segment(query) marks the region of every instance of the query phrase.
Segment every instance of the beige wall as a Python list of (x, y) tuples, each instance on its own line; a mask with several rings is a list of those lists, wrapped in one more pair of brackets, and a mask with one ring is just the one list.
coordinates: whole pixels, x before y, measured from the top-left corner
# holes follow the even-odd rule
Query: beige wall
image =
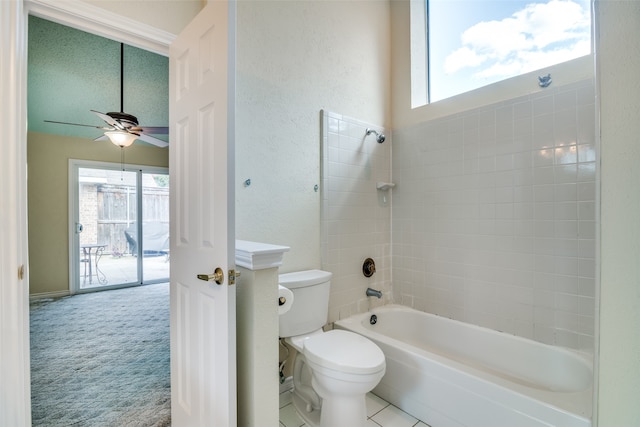
[(81, 0), (87, 3), (104, 9), (117, 14), (121, 14), (127, 17), (148, 25), (167, 31), (174, 34), (178, 34), (191, 20), (201, 9), (206, 2), (205, 0), (93, 0)]
[[(68, 181), (68, 159), (78, 159), (120, 163), (120, 149), (106, 142), (95, 143), (91, 140), (31, 132), (28, 135), (27, 152), (28, 174), (28, 215), (30, 294), (51, 293), (63, 293), (69, 290), (69, 280)], [(168, 150), (135, 144), (125, 150), (125, 163), (144, 165), (168, 167)]]
[[(314, 192), (314, 185), (320, 185), (320, 110), (325, 109), (367, 122), (385, 125), (389, 123), (389, 3), (385, 1), (242, 1), (238, 3), (236, 145), (236, 234), (239, 239), (289, 246), (292, 250), (285, 254), (281, 272), (320, 267), (320, 191)], [(242, 185), (246, 179), (252, 179), (249, 188)]]
[(640, 79), (640, 1), (596, 1), (599, 36), (596, 47), (600, 98), (601, 128), (601, 209), (600, 319), (599, 330), (600, 342), (598, 427), (632, 426), (640, 424), (640, 406), (638, 402), (640, 383), (640, 271), (638, 267), (640, 256), (640, 167), (640, 147), (638, 140), (640, 133)]

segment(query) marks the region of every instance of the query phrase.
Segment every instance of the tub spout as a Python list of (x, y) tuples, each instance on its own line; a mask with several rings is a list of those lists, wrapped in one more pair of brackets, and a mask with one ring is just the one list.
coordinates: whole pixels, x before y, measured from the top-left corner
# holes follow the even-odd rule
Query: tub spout
[(374, 296), (378, 298), (382, 298), (382, 292), (371, 288), (367, 288), (366, 293), (367, 296)]

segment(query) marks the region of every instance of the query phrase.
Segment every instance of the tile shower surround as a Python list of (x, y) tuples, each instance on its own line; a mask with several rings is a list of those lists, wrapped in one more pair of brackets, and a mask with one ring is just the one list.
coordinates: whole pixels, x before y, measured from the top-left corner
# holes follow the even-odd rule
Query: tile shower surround
[(595, 297), (596, 165), (594, 87), (593, 80), (587, 80), (438, 119), (403, 129), (393, 129), (393, 181), (398, 185), (393, 191), (392, 228), (393, 301), (415, 308), (543, 342), (593, 352)]
[[(391, 193), (376, 190), (376, 183), (391, 181), (391, 135), (381, 127), (331, 112), (322, 111), (322, 189), (321, 240), (322, 268), (333, 273), (329, 309), (329, 323), (391, 301)], [(369, 279), (362, 274), (362, 262), (369, 257), (373, 258), (376, 264), (376, 273)], [(386, 142), (377, 144), (375, 135), (364, 136), (368, 127), (386, 133)], [(365, 296), (367, 286), (382, 291), (384, 295), (382, 299)]]

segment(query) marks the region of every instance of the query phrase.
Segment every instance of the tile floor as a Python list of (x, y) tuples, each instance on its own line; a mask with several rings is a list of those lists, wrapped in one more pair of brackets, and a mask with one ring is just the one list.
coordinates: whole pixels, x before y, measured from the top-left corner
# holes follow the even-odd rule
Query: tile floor
[[(368, 393), (366, 397), (367, 414), (368, 418), (366, 426), (369, 427), (429, 427), (428, 425), (387, 402), (374, 394)], [(286, 391), (280, 394), (280, 409), (279, 413), (280, 423), (280, 427), (298, 427), (307, 426), (297, 415), (292, 402), (291, 391)]]

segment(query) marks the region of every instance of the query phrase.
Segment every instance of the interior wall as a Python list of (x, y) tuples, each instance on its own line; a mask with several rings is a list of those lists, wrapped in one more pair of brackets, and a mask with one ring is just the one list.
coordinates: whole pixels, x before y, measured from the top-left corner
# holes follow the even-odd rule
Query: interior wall
[[(29, 253), (30, 294), (63, 294), (69, 291), (69, 252), (68, 207), (69, 203), (68, 184), (68, 159), (76, 159), (120, 163), (120, 149), (109, 142), (101, 142), (97, 143), (87, 139), (33, 132), (29, 132), (27, 144)], [(125, 163), (153, 166), (168, 167), (168, 150), (166, 149), (135, 144), (125, 150)]]
[[(392, 120), (395, 140), (393, 178), (399, 185), (395, 191), (393, 222), (393, 263), (394, 297), (418, 308), (548, 342), (593, 351), (595, 272), (595, 176), (593, 56), (587, 56), (417, 108), (411, 108), (410, 1), (391, 2), (392, 42)], [(562, 92), (566, 87), (573, 91), (582, 82), (590, 82), (584, 89), (573, 93), (573, 106)], [(537, 76), (552, 74), (553, 84), (547, 89), (539, 87)], [(589, 169), (588, 178), (579, 176), (580, 167)], [(529, 169), (529, 183), (522, 181), (526, 176), (524, 167)], [(441, 234), (436, 241), (430, 240), (434, 231)], [(555, 221), (564, 221), (568, 228), (561, 228)], [(576, 169), (571, 173), (563, 173), (563, 168)], [(521, 139), (526, 135), (530, 140), (526, 145)], [(468, 203), (470, 210), (459, 209)], [(533, 272), (538, 272), (535, 285)]]
[(111, 12), (135, 19), (137, 21), (163, 30), (173, 34), (179, 34), (186, 25), (193, 19), (206, 3), (207, 0), (128, 0), (125, 2), (121, 0), (80, 0), (89, 4), (102, 8)]
[(638, 140), (640, 129), (638, 114), (640, 110), (640, 84), (637, 78), (640, 72), (640, 3), (636, 1), (596, 1), (597, 21), (596, 53), (599, 88), (601, 143), (601, 201), (600, 205), (601, 241), (599, 352), (599, 372), (598, 427), (609, 427), (637, 425), (640, 415), (637, 394), (640, 387), (640, 335), (637, 330), (640, 323), (640, 271), (637, 266), (640, 255), (640, 192), (638, 188), (640, 151)]
[(243, 1), (238, 3), (236, 132), (236, 238), (288, 246), (292, 249), (285, 256), (280, 272), (286, 272), (320, 267), (320, 193), (313, 188), (320, 183), (320, 109), (327, 109), (383, 126), (389, 122), (389, 2), (373, 1), (324, 1), (302, 2), (280, 1)]
[(586, 80), (457, 114), (394, 131), (393, 178), (395, 182), (393, 214), (393, 272), (395, 301), (421, 310), (510, 333), (550, 344), (592, 352), (594, 332), (596, 167), (594, 81)]
[[(637, 236), (640, 231), (638, 220), (638, 191), (634, 174), (638, 157), (636, 137), (640, 131), (636, 115), (640, 98), (637, 76), (640, 69), (640, 54), (633, 54), (638, 50), (640, 5), (637, 1), (595, 0), (595, 43), (597, 68), (586, 63), (576, 75), (578, 80), (583, 79), (596, 68), (595, 79), (599, 87), (596, 109), (599, 114), (601, 152), (596, 163), (600, 166), (599, 191), (601, 201), (597, 201), (596, 212), (599, 217), (599, 245), (595, 248), (599, 254), (600, 266), (596, 257), (595, 271), (601, 285), (596, 290), (596, 301), (599, 321), (596, 325), (596, 351), (599, 355), (599, 362), (596, 366), (596, 393), (598, 397), (594, 421), (599, 427), (634, 425), (640, 417), (640, 407), (634, 399), (640, 386), (640, 365), (637, 356), (640, 352), (640, 337), (634, 325), (640, 324), (640, 294), (638, 290), (638, 277), (637, 260), (639, 253)], [(393, 104), (393, 123), (408, 126), (426, 121), (425, 111), (410, 111), (407, 73), (409, 68), (408, 43), (408, 1), (392, 1), (392, 47), (394, 68), (392, 84)]]

